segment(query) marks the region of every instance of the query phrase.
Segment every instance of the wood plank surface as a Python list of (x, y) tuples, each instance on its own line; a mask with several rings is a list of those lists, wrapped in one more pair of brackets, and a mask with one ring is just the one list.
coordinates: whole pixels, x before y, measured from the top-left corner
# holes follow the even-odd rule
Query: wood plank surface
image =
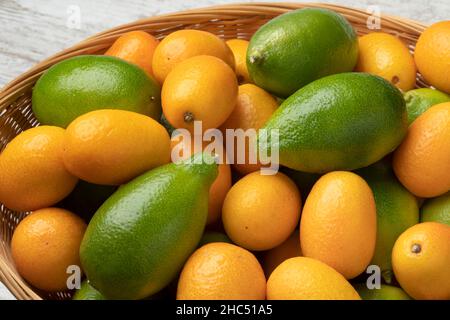
[[(97, 32), (144, 17), (191, 8), (205, 7), (210, 5), (237, 2), (244, 2), (245, 0), (130, 0), (122, 1), (112, 0), (0, 0), (0, 21), (1, 25), (0, 40), (0, 88), (41, 60)], [(428, 23), (446, 19), (450, 19), (450, 0), (445, 0), (324, 0), (327, 2), (365, 9), (370, 5), (378, 5), (382, 12), (393, 14)], [(79, 12), (79, 25), (75, 22)]]

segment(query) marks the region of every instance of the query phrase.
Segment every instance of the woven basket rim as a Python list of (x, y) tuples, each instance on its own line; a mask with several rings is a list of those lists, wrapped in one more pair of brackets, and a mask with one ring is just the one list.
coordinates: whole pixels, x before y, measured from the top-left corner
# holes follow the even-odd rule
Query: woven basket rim
[[(266, 2), (242, 2), (242, 3), (219, 5), (184, 10), (182, 11), (152, 16), (136, 20), (132, 22), (119, 25), (97, 33), (82, 40), (75, 44), (52, 55), (37, 63), (15, 78), (4, 85), (0, 90), (0, 106), (4, 101), (20, 82), (25, 80), (28, 76), (33, 74), (49, 64), (51, 64), (54, 59), (64, 55), (69, 52), (75, 51), (78, 48), (88, 44), (90, 42), (101, 38), (106, 35), (111, 36), (115, 31), (131, 27), (140, 23), (148, 23), (154, 20), (169, 17), (178, 17), (189, 16), (193, 14), (200, 15), (228, 13), (248, 11), (250, 13), (263, 8), (274, 9), (297, 9), (300, 4), (303, 7), (313, 6), (327, 7), (332, 10), (341, 9), (350, 10), (363, 14), (367, 14), (364, 10), (336, 4), (327, 4), (316, 2), (307, 3), (285, 2), (276, 3)], [(382, 19), (396, 20), (411, 27), (421, 29), (422, 32), (428, 25), (413, 20), (389, 14), (382, 14)]]
[[(292, 10), (307, 7), (314, 7), (327, 8), (340, 13), (347, 17), (354, 17), (358, 22), (365, 21), (369, 15), (365, 10), (353, 8), (341, 5), (315, 2), (308, 3), (286, 2), (255, 2), (249, 3), (245, 2), (204, 7), (163, 14), (144, 18), (99, 32), (39, 62), (6, 84), (0, 91), (0, 120), (6, 116), (2, 111), (16, 102), (25, 94), (29, 95), (32, 87), (40, 75), (52, 65), (72, 55), (85, 54), (83, 50), (87, 47), (93, 51), (99, 51), (110, 46), (113, 40), (122, 34), (129, 31), (149, 28), (154, 25), (166, 24), (172, 21), (180, 21), (181, 19), (204, 20), (209, 17), (216, 19), (229, 17), (237, 21), (240, 16), (246, 17), (253, 16), (258, 20), (263, 20), (266, 12), (267, 18)], [(2, 235), (5, 229), (3, 220), (0, 229), (0, 279), (17, 299), (42, 299), (40, 293), (27, 284), (18, 274), (10, 258), (7, 240), (3, 240)], [(381, 17), (382, 25), (386, 25), (395, 32), (401, 31), (410, 45), (414, 45), (416, 39), (428, 25), (413, 20), (382, 13)], [(189, 26), (194, 22), (190, 21)], [(28, 96), (27, 104), (30, 101)]]

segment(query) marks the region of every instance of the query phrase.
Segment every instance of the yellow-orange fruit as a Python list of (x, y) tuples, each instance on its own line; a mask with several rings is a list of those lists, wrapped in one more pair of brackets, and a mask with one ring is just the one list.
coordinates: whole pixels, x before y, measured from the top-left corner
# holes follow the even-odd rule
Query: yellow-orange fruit
[(247, 67), (246, 60), (247, 51), (249, 43), (247, 40), (239, 39), (232, 39), (225, 42), (229, 47), (233, 53), (236, 66), (236, 74), (238, 78), (238, 83), (246, 83), (251, 82)]
[[(230, 115), (221, 127), (226, 138), (226, 129), (231, 129), (235, 130), (240, 129), (246, 131), (253, 128), (257, 132), (267, 121), (278, 107), (278, 104), (274, 97), (264, 90), (253, 84), (244, 84), (239, 86), (239, 90), (238, 94), (237, 103)], [(262, 166), (256, 154), (256, 142), (252, 155), (255, 161), (251, 161), (250, 141), (247, 139), (239, 145), (238, 137), (234, 138), (233, 168), (242, 174), (247, 174), (259, 170)]]
[(349, 282), (340, 274), (335, 270), (324, 263), (314, 259), (305, 257), (295, 257), (284, 261), (273, 271), (267, 282), (267, 300), (360, 300), (359, 295)]
[(305, 203), (300, 224), (300, 241), (303, 255), (319, 260), (329, 265), (348, 279), (353, 278), (363, 272), (370, 262), (374, 253), (376, 238), (376, 211), (374, 198), (371, 189), (363, 179), (354, 173), (343, 171), (336, 171), (324, 175), (315, 183)]
[(64, 135), (64, 129), (51, 126), (40, 126), (26, 130), (11, 140), (0, 155), (0, 202), (10, 209), (18, 211), (29, 211), (51, 206), (65, 198), (74, 189), (78, 179), (66, 170), (62, 158)]
[(135, 64), (143, 69), (149, 75), (153, 76), (152, 67), (152, 60), (154, 52), (159, 42), (156, 38), (144, 31), (137, 30), (137, 31), (128, 32), (119, 37), (105, 53), (105, 55), (114, 56)]
[(358, 62), (356, 67), (356, 71), (361, 72), (365, 72), (377, 75), (385, 79), (402, 90), (407, 91), (414, 88), (416, 79), (416, 69), (414, 59), (407, 46), (398, 38), (390, 34), (379, 32), (370, 33), (359, 38), (359, 49)]
[(450, 300), (450, 276), (449, 272), (450, 260), (450, 226), (435, 222), (426, 222), (412, 226), (401, 234), (394, 245), (392, 253), (392, 263), (395, 275), (402, 288), (414, 299), (435, 299)]
[(222, 212), (222, 221), (227, 234), (234, 243), (249, 250), (269, 250), (279, 245), (287, 239), (297, 226), (301, 210), (301, 199), (300, 194), (294, 182), (284, 174), (280, 173), (273, 175), (263, 175), (258, 172), (254, 172), (247, 175), (232, 186), (225, 199)]
[(418, 117), (411, 125), (404, 140), (394, 153), (393, 166), (396, 175), (400, 181), (410, 192), (419, 197), (436, 197), (445, 193), (450, 189), (450, 102), (434, 105)]
[(216, 242), (205, 245), (193, 253), (186, 263), (181, 273), (178, 284), (177, 295), (177, 300), (262, 300), (265, 298), (266, 284), (264, 273), (257, 259), (251, 252), (232, 244), (220, 242)]
[(46, 208), (35, 211), (21, 221), (15, 230), (11, 242), (11, 252), (18, 271), (22, 277), (34, 286), (42, 290), (51, 291), (67, 290), (67, 280), (70, 275), (67, 271), (69, 266), (79, 267), (82, 275), (79, 253), (79, 247), (85, 231), (86, 225), (82, 219), (76, 215), (66, 210), (57, 208)]
[(186, 29), (173, 32), (163, 39), (157, 47), (154, 53), (152, 63), (154, 75), (159, 82), (163, 83), (168, 75), (176, 65), (185, 60), (192, 57), (202, 55), (207, 55), (216, 57), (222, 60), (234, 70), (235, 66), (233, 54), (224, 41), (213, 34), (205, 31), (199, 30)]
[(416, 65), (418, 69), (425, 79), (425, 80), (438, 89), (450, 94), (450, 20), (435, 23), (426, 29), (420, 36), (416, 44), (414, 56)]
[(170, 138), (164, 127), (150, 117), (129, 111), (108, 109), (101, 109), (84, 114), (77, 118), (67, 127), (65, 136), (63, 158), (67, 170), (76, 176), (91, 183), (109, 185), (118, 185), (124, 183), (141, 174), (153, 168), (170, 162)]

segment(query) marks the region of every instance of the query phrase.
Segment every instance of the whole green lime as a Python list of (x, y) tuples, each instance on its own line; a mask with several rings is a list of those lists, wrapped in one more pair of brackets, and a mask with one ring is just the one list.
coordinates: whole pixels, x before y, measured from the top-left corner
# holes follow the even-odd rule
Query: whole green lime
[(262, 26), (252, 37), (247, 52), (247, 65), (250, 76), (254, 83), (280, 97), (286, 97), (312, 81), (331, 74), (352, 71), (356, 64), (358, 55), (358, 44), (356, 34), (349, 22), (341, 15), (328, 9), (310, 8), (304, 8), (281, 15)]
[(411, 90), (404, 94), (408, 116), (408, 124), (410, 124), (418, 117), (432, 106), (441, 103), (450, 101), (450, 96), (440, 91), (434, 89), (426, 88), (421, 88), (417, 89)]
[(151, 170), (123, 185), (103, 203), (91, 219), (80, 247), (80, 258), (83, 269), (91, 284), (109, 299), (142, 299), (158, 292), (175, 279), (187, 259), (197, 247), (205, 227), (208, 210), (208, 201), (209, 189), (217, 175), (217, 167), (212, 156), (207, 153), (197, 153), (190, 158), (178, 163), (171, 163)]
[(400, 91), (387, 81), (379, 77), (364, 73), (340, 73), (319, 79), (300, 89), (284, 101), (259, 132), (259, 146), (262, 153), (278, 152), (280, 164), (295, 170), (311, 173), (324, 173), (337, 170), (352, 170), (370, 165), (394, 150), (402, 141), (407, 131), (407, 118), (404, 99)]
[(450, 227), (450, 191), (435, 198), (430, 199), (426, 200), (421, 209), (421, 222), (437, 222), (449, 225)]
[(32, 97), (32, 108), (36, 117), (41, 124), (67, 127), (70, 122), (82, 114), (99, 109), (119, 109), (131, 111), (147, 115), (158, 121), (161, 113), (160, 98), (160, 87), (155, 80), (151, 78), (140, 68), (121, 59), (113, 57), (96, 55), (82, 55), (61, 61), (50, 68), (39, 78), (33, 90)]

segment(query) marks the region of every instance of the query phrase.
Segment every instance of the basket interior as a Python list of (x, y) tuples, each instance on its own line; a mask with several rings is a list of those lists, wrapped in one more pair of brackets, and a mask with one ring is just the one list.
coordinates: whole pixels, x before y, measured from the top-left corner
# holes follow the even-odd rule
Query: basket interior
[[(0, 152), (9, 141), (22, 131), (39, 124), (31, 109), (31, 93), (34, 83), (44, 71), (52, 65), (64, 59), (81, 54), (102, 54), (121, 34), (134, 30), (142, 30), (150, 33), (159, 39), (176, 30), (183, 29), (199, 29), (211, 32), (224, 39), (240, 38), (248, 40), (259, 27), (276, 16), (290, 10), (305, 7), (322, 7), (329, 8), (342, 14), (349, 20), (359, 35), (375, 31), (383, 31), (397, 36), (407, 44), (412, 53), (418, 37), (425, 27), (413, 21), (387, 16), (381, 16), (381, 30), (368, 30), (366, 23), (369, 14), (364, 11), (346, 8), (339, 6), (315, 4), (274, 4), (267, 3), (263, 4), (234, 5), (215, 7), (195, 10), (145, 19), (106, 31), (90, 38), (42, 62), (7, 85), (0, 94)], [(58, 292), (54, 293), (40, 292), (29, 285), (17, 274), (10, 252), (10, 241), (14, 230), (19, 222), (27, 213), (12, 211), (0, 204), (0, 278), (18, 299), (67, 299), (71, 297), (72, 292)], [(416, 87), (429, 87), (418, 73)]]

